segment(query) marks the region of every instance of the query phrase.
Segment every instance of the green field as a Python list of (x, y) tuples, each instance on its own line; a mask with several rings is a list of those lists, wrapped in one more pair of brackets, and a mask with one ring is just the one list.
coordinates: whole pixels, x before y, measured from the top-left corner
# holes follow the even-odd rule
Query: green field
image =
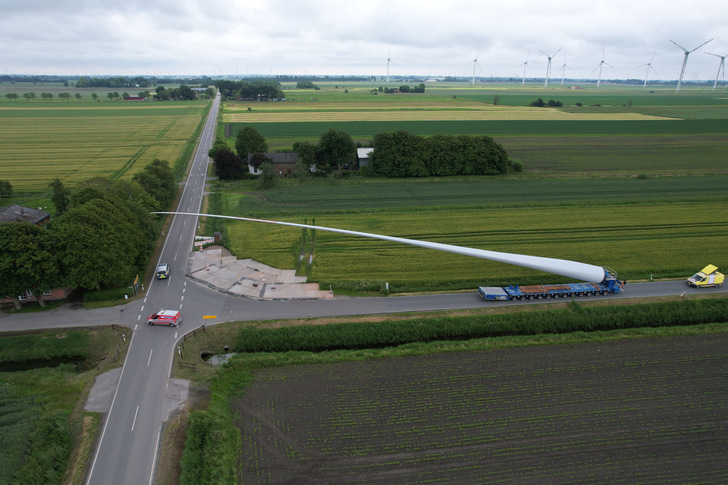
[(146, 164), (157, 158), (167, 160), (172, 166), (188, 151), (210, 103), (206, 101), (151, 103), (104, 102), (28, 102), (22, 101), (0, 103), (0, 159), (1, 179), (10, 181), (16, 192), (45, 192), (49, 182), (56, 177), (69, 187), (95, 176), (129, 179)]

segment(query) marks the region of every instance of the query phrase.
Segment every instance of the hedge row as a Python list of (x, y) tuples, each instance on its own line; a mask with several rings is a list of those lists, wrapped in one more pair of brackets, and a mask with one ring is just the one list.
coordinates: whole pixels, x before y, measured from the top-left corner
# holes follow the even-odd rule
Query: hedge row
[(505, 336), (550, 334), (615, 330), (629, 328), (676, 326), (728, 321), (728, 299), (703, 299), (621, 306), (605, 306), (583, 307), (575, 302), (567, 309), (558, 309), (535, 312), (524, 312), (453, 317), (421, 318), (409, 320), (335, 324), (327, 325), (282, 327), (274, 329), (243, 328), (238, 335), (235, 348), (236, 352), (257, 352), (318, 351), (396, 346), (407, 343)]

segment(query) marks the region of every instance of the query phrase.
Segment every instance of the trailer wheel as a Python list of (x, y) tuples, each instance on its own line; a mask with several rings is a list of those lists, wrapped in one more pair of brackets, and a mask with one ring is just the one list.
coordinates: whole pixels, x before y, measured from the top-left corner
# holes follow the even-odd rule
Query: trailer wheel
[(601, 294), (603, 295), (607, 295), (608, 294), (608, 290), (602, 290)]
[(545, 297), (543, 298), (550, 299), (552, 295), (551, 294), (547, 294), (543, 296)]
[(511, 301), (515, 301), (519, 299), (518, 298), (517, 296), (513, 296), (509, 299), (511, 299)]
[(577, 296), (582, 297), (584, 296), (584, 292), (578, 292)]
[(523, 296), (519, 296), (519, 300), (525, 300), (526, 298), (526, 297), (522, 295)]

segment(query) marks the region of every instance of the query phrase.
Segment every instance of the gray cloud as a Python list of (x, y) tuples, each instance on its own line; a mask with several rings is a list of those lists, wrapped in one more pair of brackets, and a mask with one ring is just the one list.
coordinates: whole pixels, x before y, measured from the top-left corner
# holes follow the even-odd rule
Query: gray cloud
[(554, 1), (510, 0), (506, 2), (459, 0), (444, 2), (402, 0), (394, 1), (371, 0), (353, 3), (329, 0), (153, 0), (119, 3), (102, 0), (29, 0), (4, 7), (0, 22), (0, 45), (7, 46), (0, 55), (0, 72), (43, 74), (304, 74), (358, 74), (385, 75), (388, 51), (394, 62), (389, 71), (393, 74), (471, 76), (473, 59), (478, 52), (479, 76), (520, 76), (527, 57), (530, 77), (544, 77), (547, 59), (538, 50), (550, 53), (564, 47), (552, 62), (552, 73), (566, 63), (569, 77), (594, 78), (604, 50), (604, 60), (615, 67), (604, 67), (603, 78), (642, 78), (643, 68), (656, 50), (653, 64), (661, 79), (675, 79), (679, 73), (683, 53), (669, 39), (691, 49), (714, 36), (715, 41), (691, 54), (685, 79), (714, 79), (719, 60), (704, 53), (728, 54), (728, 14), (722, 1), (710, 0), (692, 6), (670, 0)]

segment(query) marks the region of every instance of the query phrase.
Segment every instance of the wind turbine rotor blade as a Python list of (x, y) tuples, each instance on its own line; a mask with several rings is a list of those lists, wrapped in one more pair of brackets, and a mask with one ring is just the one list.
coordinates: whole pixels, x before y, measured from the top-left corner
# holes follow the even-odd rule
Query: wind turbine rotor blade
[(286, 222), (238, 217), (196, 213), (174, 212), (153, 212), (153, 214), (163, 214), (186, 215), (201, 217), (211, 217), (272, 224), (294, 227), (305, 228), (371, 238), (431, 249), (516, 265), (580, 280), (596, 283), (601, 283), (607, 277), (606, 270), (602, 267), (573, 261), (542, 257), (499, 252), (453, 245), (410, 239), (318, 226)]
[(656, 49), (653, 53), (653, 55), (650, 61), (651, 62), (647, 64), (651, 64), (654, 59), (654, 58), (656, 54)]
[(545, 56), (549, 58), (550, 58), (550, 56), (541, 50), (538, 51), (540, 52)]
[(711, 39), (707, 41), (690, 51), (689, 52), (691, 53), (703, 46), (712, 41), (713, 40), (715, 40), (712, 37)]
[(689, 51), (675, 42), (671, 40), (669, 41), (671, 42), (678, 47), (684, 51), (687, 52)]
[(551, 57), (557, 56), (555, 55), (559, 53), (557, 52), (560, 52), (563, 48), (563, 46), (559, 48)]

